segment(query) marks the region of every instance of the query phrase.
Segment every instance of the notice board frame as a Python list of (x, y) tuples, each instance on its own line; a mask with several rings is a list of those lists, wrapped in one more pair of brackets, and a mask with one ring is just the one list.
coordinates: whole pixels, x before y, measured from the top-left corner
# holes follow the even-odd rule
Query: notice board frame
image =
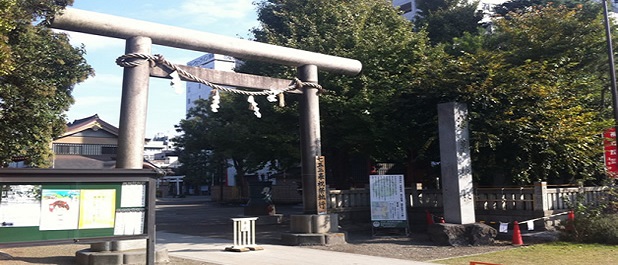
[[(0, 169), (0, 185), (72, 185), (90, 187), (95, 187), (99, 186), (105, 188), (116, 186), (122, 186), (123, 183), (130, 182), (136, 182), (145, 183), (145, 204), (143, 208), (145, 212), (144, 217), (144, 226), (143, 233), (134, 235), (123, 235), (89, 236), (86, 232), (86, 237), (75, 236), (75, 233), (67, 233), (67, 238), (57, 238), (49, 240), (43, 239), (28, 240), (11, 242), (0, 242), (0, 248), (11, 247), (30, 246), (34, 246), (75, 243), (83, 244), (136, 239), (147, 239), (147, 249), (148, 255), (154, 255), (155, 237), (156, 178), (159, 174), (153, 170), (135, 169), (12, 169)], [(11, 227), (0, 227), (0, 229), (15, 229)], [(116, 198), (119, 198), (120, 194), (116, 194)], [(64, 230), (70, 232), (72, 230)], [(77, 232), (77, 236), (81, 233)]]
[[(410, 231), (407, 210), (408, 201), (405, 195), (405, 183), (404, 176), (400, 174), (393, 175), (387, 174), (385, 175), (369, 175), (370, 189), (370, 207), (372, 227), (372, 236), (376, 236), (379, 230), (387, 229), (390, 230), (403, 229), (406, 236), (408, 236)], [(378, 214), (374, 213), (375, 210)], [(382, 211), (377, 211), (379, 209)]]

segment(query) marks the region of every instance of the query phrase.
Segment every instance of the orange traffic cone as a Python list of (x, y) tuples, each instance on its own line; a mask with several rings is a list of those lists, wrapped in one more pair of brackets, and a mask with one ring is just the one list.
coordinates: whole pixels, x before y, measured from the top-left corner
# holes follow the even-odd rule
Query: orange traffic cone
[(569, 211), (567, 217), (567, 221), (566, 228), (569, 232), (570, 231), (574, 230), (574, 220), (575, 218), (574, 211)]
[(514, 227), (513, 231), (512, 244), (515, 245), (523, 245), (523, 242), (520, 230), (519, 223), (516, 221), (514, 221), (513, 226)]

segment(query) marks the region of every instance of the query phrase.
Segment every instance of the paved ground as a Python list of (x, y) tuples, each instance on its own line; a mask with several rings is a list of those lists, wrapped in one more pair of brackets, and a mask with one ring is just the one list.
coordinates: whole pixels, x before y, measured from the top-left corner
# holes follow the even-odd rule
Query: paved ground
[[(168, 248), (171, 262), (167, 264), (186, 265), (245, 264), (249, 261), (253, 264), (321, 264), (327, 263), (344, 264), (423, 264), (413, 261), (427, 261), (450, 257), (495, 251), (512, 248), (508, 242), (492, 246), (474, 247), (451, 247), (435, 246), (425, 234), (414, 234), (409, 237), (372, 237), (368, 226), (345, 227), (348, 231), (348, 243), (340, 246), (295, 247), (281, 246), (281, 234), (289, 231), (288, 221), (282, 224), (260, 225), (256, 228), (256, 240), (258, 245), (265, 247), (265, 250), (245, 253), (224, 252), (224, 248), (231, 245), (232, 235), (232, 223), (230, 218), (243, 216), (244, 207), (237, 205), (222, 205), (208, 201), (208, 197), (190, 197), (186, 198), (165, 198), (157, 200), (157, 245)], [(90, 245), (62, 245), (60, 246), (32, 247), (0, 249), (0, 265), (47, 264), (74, 264), (74, 251), (88, 248)], [(277, 205), (277, 212), (287, 217), (291, 214), (302, 214), (302, 205)]]

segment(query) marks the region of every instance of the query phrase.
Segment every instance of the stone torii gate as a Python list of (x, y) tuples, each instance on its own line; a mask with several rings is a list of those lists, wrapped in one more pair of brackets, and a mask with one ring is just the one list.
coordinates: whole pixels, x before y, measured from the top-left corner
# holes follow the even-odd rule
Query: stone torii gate
[[(246, 60), (254, 60), (297, 67), (297, 76), (302, 82), (318, 84), (318, 69), (342, 74), (355, 75), (361, 71), (363, 65), (356, 60), (267, 44), (165, 25), (70, 8), (67, 8), (62, 14), (56, 17), (52, 23), (53, 28), (122, 39), (126, 40), (125, 54), (150, 54), (152, 44), (198, 51), (223, 54)], [(123, 76), (117, 160), (117, 168), (134, 169), (142, 169), (149, 83), (149, 77), (158, 77), (169, 78), (170, 69), (152, 68), (146, 62), (137, 66), (124, 69)], [(305, 85), (302, 89), (300, 124), (302, 177), (304, 214), (318, 214), (317, 191), (316, 170), (321, 152), (318, 87)], [(281, 88), (290, 85), (290, 80), (224, 72), (200, 68), (181, 66), (180, 68), (215, 84), (263, 89)], [(147, 242), (147, 247), (150, 253), (154, 253), (154, 238), (150, 237)], [(149, 228), (154, 226), (154, 213), (148, 218)], [(148, 264), (154, 264), (152, 257), (148, 257)]]

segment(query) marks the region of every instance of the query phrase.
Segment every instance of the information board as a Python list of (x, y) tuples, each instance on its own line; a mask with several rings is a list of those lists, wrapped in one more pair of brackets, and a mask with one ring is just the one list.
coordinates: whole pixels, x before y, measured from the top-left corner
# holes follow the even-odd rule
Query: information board
[(153, 186), (156, 174), (139, 170), (86, 171), (80, 170), (67, 171), (49, 170), (14, 170), (0, 170), (0, 246), (4, 244), (16, 244), (32, 242), (59, 242), (66, 241), (73, 242), (106, 238), (148, 238), (148, 221), (148, 212), (153, 212), (154, 203), (148, 203), (148, 187)]
[(405, 228), (407, 233), (408, 224), (407, 219), (405, 191), (403, 175), (370, 175), (370, 201), (372, 226), (375, 228)]

